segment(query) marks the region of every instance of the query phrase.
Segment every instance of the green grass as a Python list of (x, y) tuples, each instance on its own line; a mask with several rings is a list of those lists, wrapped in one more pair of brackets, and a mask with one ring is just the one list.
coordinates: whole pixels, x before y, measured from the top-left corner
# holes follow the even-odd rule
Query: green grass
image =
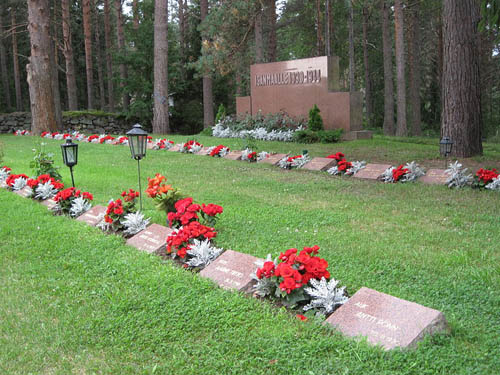
[[(500, 194), (468, 189), (457, 191), (438, 186), (373, 183), (300, 170), (284, 171), (274, 167), (163, 151), (150, 151), (141, 164), (144, 188), (147, 177), (162, 172), (172, 184), (199, 202), (221, 204), (225, 210), (218, 224), (217, 245), (261, 257), (293, 247), (321, 245), (320, 254), (328, 260), (332, 276), (341, 280), (351, 294), (364, 286), (443, 311), (451, 327), (451, 334), (428, 337), (413, 351), (386, 351), (341, 336), (316, 322), (300, 322), (284, 310), (246, 296), (217, 289), (210, 281), (127, 246), (118, 236), (107, 236), (81, 223), (49, 214), (45, 207), (0, 189), (0, 374), (319, 374), (500, 374), (499, 339), (500, 315)], [(136, 163), (131, 158), (127, 147), (80, 143), (80, 162), (75, 168), (75, 181), (79, 188), (92, 192), (100, 205), (117, 196), (122, 190), (137, 187)], [(338, 151), (371, 161), (367, 154), (379, 155), (384, 148), (390, 162), (431, 159), (438, 149), (434, 144), (398, 142), (377, 137), (373, 143), (361, 141), (329, 145), (306, 145), (313, 156)], [(17, 172), (28, 173), (35, 137), (0, 136), (4, 146), (4, 163)], [(301, 152), (304, 146), (295, 144), (259, 143), (262, 150)], [(153, 222), (164, 224), (165, 216), (154, 210), (152, 201), (145, 198), (144, 209)], [(197, 137), (204, 144), (224, 143), (236, 149), (239, 141)], [(46, 141), (48, 151), (53, 151), (60, 166), (60, 141)], [(492, 148), (483, 159), (498, 166), (499, 152)], [(61, 168), (65, 184), (70, 184), (69, 168)], [(173, 137), (177, 142), (188, 137)]]

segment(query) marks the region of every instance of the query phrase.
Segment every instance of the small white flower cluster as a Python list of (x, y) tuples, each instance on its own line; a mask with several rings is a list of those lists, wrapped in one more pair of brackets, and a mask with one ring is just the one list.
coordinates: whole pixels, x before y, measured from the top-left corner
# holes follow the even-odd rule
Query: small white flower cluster
[(223, 125), (223, 124), (219, 122), (212, 129), (212, 136), (220, 138), (246, 138), (250, 137), (258, 140), (275, 141), (285, 141), (287, 142), (292, 141), (292, 138), (295, 131), (303, 130), (303, 127), (300, 127), (295, 130), (276, 130), (268, 131), (266, 128), (262, 127), (250, 130), (245, 130), (237, 131)]
[(156, 139), (154, 140), (152, 148), (155, 150), (168, 150), (175, 144), (171, 143), (168, 139)]
[[(225, 157), (229, 152), (229, 148), (227, 147), (223, 147), (216, 156), (223, 157)], [(209, 147), (206, 153), (206, 155), (209, 155), (209, 157), (211, 153), (217, 146), (213, 146)]]
[(64, 134), (58, 133), (56, 134), (52, 137), (52, 139), (57, 140), (63, 140), (64, 138)]
[(449, 188), (461, 188), (472, 184), (473, 176), (469, 173), (467, 168), (462, 168), (463, 166), (458, 160), (453, 163), (450, 163), (448, 167), (445, 171), (449, 176), (446, 182)]
[(304, 166), (306, 163), (310, 161), (310, 156), (309, 158), (308, 154), (305, 154), (295, 158), (287, 157), (286, 157), (282, 159), (278, 162), (278, 166), (284, 169), (300, 168)]
[(0, 182), (1, 182), (5, 181), (10, 174), (10, 172), (9, 170), (5, 168), (1, 168), (0, 171)]

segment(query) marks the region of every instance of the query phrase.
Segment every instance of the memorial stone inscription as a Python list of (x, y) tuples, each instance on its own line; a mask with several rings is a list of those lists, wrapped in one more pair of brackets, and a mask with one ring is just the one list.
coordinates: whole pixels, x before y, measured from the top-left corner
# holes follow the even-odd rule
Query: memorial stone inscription
[(89, 225), (94, 226), (96, 226), (103, 217), (107, 209), (106, 207), (97, 205), (93, 207), (88, 211), (78, 217), (76, 220), (80, 221), (85, 222)]
[(420, 177), (418, 181), (429, 184), (435, 184), (444, 185), (449, 176), (445, 173), (445, 170), (441, 169), (429, 169), (425, 175), (421, 177)]
[(253, 281), (250, 275), (256, 268), (255, 263), (258, 259), (258, 258), (245, 254), (230, 250), (227, 250), (213, 262), (200, 272), (201, 276), (209, 278), (216, 282), (219, 286), (225, 289), (234, 289), (246, 292), (250, 291)]
[(282, 158), (289, 156), (286, 154), (272, 154), (258, 162), (263, 163), (274, 165), (276, 165)]
[(303, 166), (304, 169), (318, 171), (325, 171), (332, 167), (336, 165), (336, 161), (335, 159), (316, 157), (309, 162)]
[(385, 170), (391, 167), (391, 165), (387, 164), (367, 164), (365, 168), (362, 169), (352, 176), (355, 178), (365, 179), (372, 180), (377, 180), (379, 176), (383, 174)]
[(152, 224), (144, 230), (132, 237), (127, 240), (127, 244), (136, 247), (137, 249), (145, 251), (152, 254), (162, 255), (166, 255), (166, 241), (167, 237), (172, 233), (172, 229), (156, 224)]
[(447, 325), (444, 315), (439, 311), (432, 309), (367, 288), (363, 287), (345, 304), (333, 313), (325, 322), (337, 327), (343, 334), (353, 337), (365, 336), (368, 342), (381, 345), (386, 349), (414, 347), (425, 335), (447, 330)]

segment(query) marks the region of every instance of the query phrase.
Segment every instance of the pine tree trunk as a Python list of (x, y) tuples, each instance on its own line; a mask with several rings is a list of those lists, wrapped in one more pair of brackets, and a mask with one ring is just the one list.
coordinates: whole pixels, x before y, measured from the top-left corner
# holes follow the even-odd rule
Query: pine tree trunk
[(477, 27), (480, 18), (478, 1), (474, 0), (443, 0), (443, 89), (442, 98), (443, 102), (441, 135), (450, 137), (454, 143), (451, 155), (457, 157), (469, 157), (482, 154), (481, 128), (482, 124), (479, 55), (479, 40)]
[(355, 68), (354, 53), (354, 42), (353, 15), (353, 11), (352, 0), (348, 0), (349, 12), (348, 27), (349, 25), (349, 76), (350, 92), (355, 92), (355, 77), (354, 72)]
[(31, 53), (27, 67), (27, 79), (29, 86), (31, 104), (32, 122), (32, 133), (39, 136), (43, 131), (57, 131), (54, 103), (51, 82), (51, 73), (49, 52), (51, 48), (50, 36), (49, 32), (50, 28), (49, 24), (50, 18), (48, 0), (28, 0), (28, 30), (30, 35)]
[[(214, 125), (214, 112), (213, 105), (214, 107), (213, 98), (213, 82), (211, 77), (209, 73), (205, 73), (203, 76), (203, 96), (204, 118), (204, 128), (210, 127)], [(201, 14), (201, 21), (203, 22), (208, 15), (208, 0), (200, 0)], [(202, 40), (206, 40), (206, 36), (202, 35)]]
[(372, 127), (373, 109), (372, 94), (371, 83), (370, 68), (369, 63), (367, 34), (368, 20), (368, 9), (365, 7), (363, 7), (363, 48), (365, 79), (365, 88), (366, 116), (368, 121), (368, 125)]
[(74, 60), (71, 31), (70, 27), (71, 23), (69, 3), (70, 0), (61, 0), (63, 35), (63, 53), (65, 58), (66, 74), (66, 81), (68, 101), (68, 107), (70, 111), (74, 111), (78, 109), (77, 89), (76, 80)]
[(404, 33), (403, 0), (395, 0), (394, 8), (395, 12), (395, 42), (397, 86), (397, 117), (396, 136), (408, 136), (406, 116), (406, 87), (405, 64)]
[(316, 28), (317, 34), (317, 48), (316, 53), (317, 57), (322, 55), (324, 50), (323, 35), (321, 20), (321, 2), (320, 0), (316, 0), (316, 22), (317, 30)]
[(179, 49), (180, 67), (180, 71), (181, 79), (184, 80), (186, 76), (185, 71), (185, 61), (186, 63), (185, 54), (185, 25), (184, 4), (184, 0), (178, 0), (178, 5), (179, 27)]
[(326, 21), (325, 30), (325, 55), (327, 56), (331, 56), (331, 37), (332, 17), (331, 0), (326, 0), (325, 7), (325, 23)]
[[(121, 0), (115, 0), (116, 22), (117, 39), (117, 43), (118, 51), (124, 56), (126, 52), (125, 47), (124, 35), (123, 26), (123, 16), (122, 11)], [(120, 86), (122, 97), (122, 107), (123, 111), (127, 111), (130, 103), (130, 97), (125, 88), (125, 84), (128, 78), (128, 72), (127, 65), (121, 61), (119, 66), (120, 78)]]
[(262, 19), (262, 9), (259, 1), (256, 1), (255, 5), (256, 7), (256, 12), (254, 24), (255, 51), (255, 62), (260, 63), (264, 62), (264, 46), (263, 42)]
[(96, 61), (97, 62), (98, 76), (100, 107), (101, 110), (105, 110), (106, 106), (105, 90), (104, 79), (103, 62), (101, 45), (100, 40), (100, 26), (101, 22), (100, 22), (98, 14), (96, 14), (95, 31), (94, 35), (95, 37)]
[(419, 136), (422, 134), (421, 127), (421, 111), (420, 88), (420, 17), (420, 0), (415, 0), (415, 1), (409, 15), (408, 49), (409, 69), (409, 91), (411, 106), (411, 134), (415, 136)]
[(138, 0), (133, 0), (132, 4), (133, 16), (133, 26), (135, 31), (137, 31), (139, 28), (139, 15), (138, 4)]
[(91, 0), (82, 0), (83, 20), (84, 35), (85, 55), (86, 67), (87, 89), (87, 105), (88, 109), (94, 109), (94, 91), (93, 68), (92, 45), (91, 15)]
[(8, 109), (12, 108), (12, 101), (10, 93), (10, 86), (7, 65), (6, 46), (5, 48), (4, 41), (5, 31), (3, 25), (3, 18), (2, 14), (3, 12), (3, 8), (4, 7), (0, 6), (0, 68), (2, 77), (2, 81), (3, 91), (5, 98), (5, 103)]
[(14, 8), (11, 8), (11, 17), (12, 39), (13, 61), (14, 75), (16, 98), (16, 111), (23, 111), (23, 102), (22, 98), (20, 70), (19, 64), (18, 53), (18, 47), (16, 30), (16, 13)]
[(269, 31), (268, 54), (268, 62), (275, 62), (277, 58), (277, 50), (276, 27), (277, 18), (276, 11), (276, 0), (268, 0), (268, 9)]
[(384, 72), (384, 120), (383, 129), (384, 135), (395, 135), (394, 118), (394, 92), (393, 73), (392, 50), (392, 45), (391, 30), (389, 18), (389, 11), (390, 7), (387, 1), (383, 0), (381, 3), (382, 18), (383, 48)]
[(52, 21), (52, 34), (50, 40), (51, 45), (49, 50), (49, 54), (51, 70), (51, 81), (54, 104), (55, 117), (56, 121), (57, 129), (62, 132), (63, 129), (61, 99), (59, 84), (58, 62), (59, 58), (58, 54), (57, 41), (58, 38), (57, 33), (58, 28), (55, 26), (58, 24), (56, 8), (55, 6), (51, 8), (54, 10)]
[(108, 95), (108, 109), (111, 113), (115, 111), (114, 93), (113, 80), (113, 75), (112, 52), (111, 25), (110, 14), (111, 13), (109, 0), (104, 0), (104, 23), (106, 58), (107, 87)]
[(155, 0), (154, 27), (154, 89), (153, 98), (154, 102), (153, 111), (153, 133), (158, 134), (165, 134), (170, 132), (169, 121), (168, 81), (168, 0)]

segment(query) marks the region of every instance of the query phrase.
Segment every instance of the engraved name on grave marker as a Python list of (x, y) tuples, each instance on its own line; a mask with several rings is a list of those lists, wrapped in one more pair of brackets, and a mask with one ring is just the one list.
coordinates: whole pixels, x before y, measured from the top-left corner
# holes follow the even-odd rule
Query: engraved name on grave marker
[(336, 160), (334, 159), (318, 157), (315, 157), (310, 161), (303, 166), (302, 168), (304, 169), (316, 171), (325, 171), (332, 167), (336, 165)]
[(162, 255), (166, 255), (166, 240), (168, 236), (172, 233), (172, 229), (167, 227), (156, 224), (152, 224), (144, 230), (138, 233), (132, 237), (127, 240), (127, 244), (135, 247), (140, 250), (145, 251), (152, 254)]
[(102, 218), (102, 216), (100, 216), (105, 214), (107, 209), (106, 207), (97, 205), (97, 206), (92, 207), (90, 210), (79, 216), (76, 220), (83, 222), (85, 222), (89, 225), (94, 226), (96, 226)]
[(365, 168), (362, 169), (352, 176), (355, 178), (365, 179), (370, 180), (377, 180), (379, 176), (383, 174), (386, 169), (391, 167), (391, 165), (387, 164), (367, 164)]

